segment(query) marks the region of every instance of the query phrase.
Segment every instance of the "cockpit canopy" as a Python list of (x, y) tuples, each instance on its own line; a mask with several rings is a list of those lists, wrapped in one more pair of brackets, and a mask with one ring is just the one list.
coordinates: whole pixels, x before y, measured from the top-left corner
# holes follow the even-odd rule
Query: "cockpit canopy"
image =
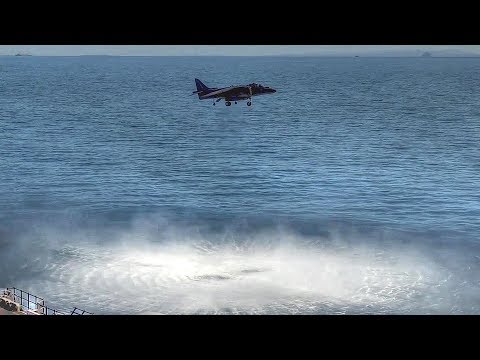
[(261, 88), (268, 89), (271, 87), (260, 85), (262, 84), (252, 83), (247, 86), (249, 86), (253, 88)]

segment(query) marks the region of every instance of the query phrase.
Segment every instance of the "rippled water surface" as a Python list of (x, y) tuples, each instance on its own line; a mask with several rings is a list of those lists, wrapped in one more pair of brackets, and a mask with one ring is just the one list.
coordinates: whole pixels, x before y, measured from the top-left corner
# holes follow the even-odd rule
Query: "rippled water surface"
[[(0, 287), (15, 286), (45, 298), (52, 307), (67, 309), (77, 306), (99, 314), (211, 314), (327, 314), (429, 313), (480, 314), (480, 60), (473, 58), (385, 58), (73, 57), (0, 57)], [(211, 87), (257, 82), (277, 89), (277, 93), (253, 99), (252, 108), (241, 102), (229, 107), (192, 97), (195, 76)]]

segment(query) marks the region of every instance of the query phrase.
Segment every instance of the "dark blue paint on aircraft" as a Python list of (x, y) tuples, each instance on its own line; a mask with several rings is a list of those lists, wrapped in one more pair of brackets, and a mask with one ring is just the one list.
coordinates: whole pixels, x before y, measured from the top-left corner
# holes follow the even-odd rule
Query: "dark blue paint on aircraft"
[(247, 105), (251, 107), (251, 97), (256, 96), (275, 93), (277, 91), (269, 87), (254, 83), (246, 85), (233, 86), (222, 88), (212, 88), (208, 87), (197, 78), (195, 80), (197, 90), (191, 94), (197, 94), (199, 99), (203, 100), (206, 99), (218, 99), (213, 104), (224, 99), (226, 106), (230, 106), (232, 101), (236, 102), (242, 100), (247, 100)]

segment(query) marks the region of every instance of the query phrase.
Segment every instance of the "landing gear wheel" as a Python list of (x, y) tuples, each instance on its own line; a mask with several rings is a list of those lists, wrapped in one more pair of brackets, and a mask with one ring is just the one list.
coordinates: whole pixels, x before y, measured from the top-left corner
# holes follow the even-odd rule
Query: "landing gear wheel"
[(217, 104), (214, 102), (213, 105), (214, 106)]
[(230, 101), (226, 101), (225, 104), (227, 106), (231, 106), (231, 102)]
[(251, 101), (248, 101), (247, 104), (247, 106), (251, 106), (252, 102), (251, 104)]
[(235, 104), (237, 104), (237, 101), (235, 101)]

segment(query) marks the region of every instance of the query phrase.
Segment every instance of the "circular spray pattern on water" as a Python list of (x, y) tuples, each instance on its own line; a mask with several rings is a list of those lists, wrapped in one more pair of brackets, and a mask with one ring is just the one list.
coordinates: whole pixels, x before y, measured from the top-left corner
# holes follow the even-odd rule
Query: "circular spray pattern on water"
[(235, 242), (212, 243), (207, 240), (169, 241), (157, 244), (152, 243), (126, 242), (121, 245), (95, 245), (84, 243), (80, 246), (66, 245), (54, 251), (38, 272), (42, 276), (18, 284), (64, 308), (80, 307), (99, 314), (316, 314), (447, 313), (453, 311), (449, 301), (445, 300), (446, 287), (450, 274), (427, 258), (417, 254), (358, 247), (320, 246), (292, 236), (281, 241), (249, 241), (240, 245)]

